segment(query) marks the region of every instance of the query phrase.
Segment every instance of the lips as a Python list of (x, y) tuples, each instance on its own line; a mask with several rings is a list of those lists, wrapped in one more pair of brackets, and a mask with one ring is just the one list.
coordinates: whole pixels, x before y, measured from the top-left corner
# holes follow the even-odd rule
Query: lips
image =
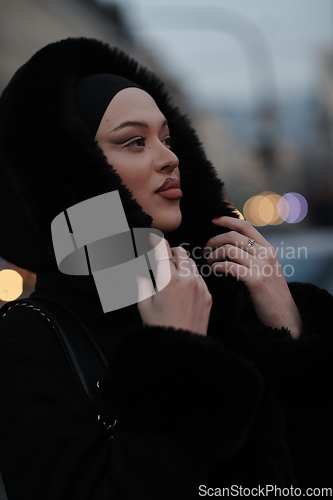
[(156, 193), (164, 191), (171, 189), (179, 189), (180, 187), (180, 182), (178, 179), (172, 178), (167, 178), (156, 192)]

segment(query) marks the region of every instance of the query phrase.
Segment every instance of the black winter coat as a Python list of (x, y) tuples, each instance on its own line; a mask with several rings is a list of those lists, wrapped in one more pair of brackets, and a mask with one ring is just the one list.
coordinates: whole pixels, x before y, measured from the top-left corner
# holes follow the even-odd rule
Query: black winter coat
[(143, 327), (136, 305), (103, 315), (97, 300), (70, 287), (65, 276), (41, 274), (37, 284), (37, 293), (61, 301), (81, 319), (103, 349), (110, 363), (108, 375), (101, 388), (106, 418), (111, 423), (117, 418), (111, 441), (105, 428), (81, 393), (58, 340), (48, 322), (35, 310), (15, 307), (2, 321), (0, 351), (1, 406), (1, 465), (9, 499), (151, 499), (195, 499), (210, 488), (271, 486), (276, 488), (299, 487), (304, 488), (333, 487), (332, 437), (331, 360), (327, 350), (332, 350), (332, 297), (326, 292), (311, 285), (292, 284), (291, 289), (305, 324), (304, 332), (300, 339), (293, 341), (287, 331), (272, 330), (259, 324), (252, 312), (244, 309), (238, 316), (239, 305), (230, 300), (230, 284), (222, 277), (219, 292), (213, 293), (214, 303), (207, 338), (182, 330), (158, 327)]
[[(199, 267), (205, 260), (192, 254), (222, 229), (211, 223), (211, 217), (222, 215), (238, 216), (223, 196), (223, 186), (188, 121), (173, 104), (159, 79), (121, 52), (94, 40), (68, 39), (48, 46), (38, 53), (16, 73), (0, 99), (0, 211), (8, 214), (1, 229), (0, 255), (11, 262), (37, 272), (37, 294), (55, 298), (66, 305), (87, 327), (107, 356), (110, 367), (101, 387), (104, 415), (110, 424), (117, 420), (111, 441), (105, 427), (82, 395), (64, 353), (47, 320), (36, 311), (25, 308), (12, 308), (0, 323), (0, 465), (9, 499), (78, 500), (107, 499), (131, 500), (160, 499), (195, 499), (224, 487), (332, 487), (333, 465), (332, 407), (333, 297), (311, 285), (291, 284), (291, 292), (303, 318), (304, 330), (299, 340), (292, 340), (288, 329), (274, 330), (260, 324), (248, 300), (244, 286), (232, 278), (212, 275), (205, 278), (213, 299), (207, 338), (181, 329), (143, 326), (136, 304), (104, 315), (91, 276), (74, 277), (63, 275), (57, 270), (50, 230), (52, 220), (68, 207), (102, 193), (118, 190), (130, 227), (150, 227), (152, 218), (145, 213), (110, 165), (78, 114), (74, 97), (75, 84), (81, 76), (92, 73), (117, 73), (136, 82), (150, 93), (168, 120), (179, 165), (183, 196), (181, 202), (182, 222), (179, 228), (166, 236), (171, 246), (185, 245)], [(28, 117), (30, 125), (21, 130)]]

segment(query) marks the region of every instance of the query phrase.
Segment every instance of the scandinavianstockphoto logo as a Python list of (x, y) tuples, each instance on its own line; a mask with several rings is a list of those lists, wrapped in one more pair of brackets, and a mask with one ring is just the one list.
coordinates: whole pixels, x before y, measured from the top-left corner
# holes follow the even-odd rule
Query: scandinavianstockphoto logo
[[(280, 245), (276, 247), (269, 246), (265, 247), (252, 245), (250, 253), (238, 245), (228, 249), (228, 259), (239, 264), (236, 268), (237, 272), (236, 278), (240, 280), (247, 274), (262, 273), (265, 277), (276, 276), (284, 276), (288, 279), (294, 275), (296, 262), (300, 260), (306, 260), (308, 257), (308, 249), (304, 246), (287, 246), (281, 241)], [(201, 247), (194, 247), (190, 252), (188, 243), (182, 243), (181, 246), (186, 250), (187, 256), (196, 261), (203, 256), (206, 261), (211, 256), (218, 256), (218, 248), (213, 248), (205, 247), (205, 252), (203, 253)], [(209, 263), (205, 263), (198, 266), (198, 270), (203, 277), (207, 277), (213, 274), (218, 277), (225, 276), (225, 274)], [(187, 266), (182, 266), (182, 262), (180, 262), (180, 268), (186, 277), (188, 271)]]

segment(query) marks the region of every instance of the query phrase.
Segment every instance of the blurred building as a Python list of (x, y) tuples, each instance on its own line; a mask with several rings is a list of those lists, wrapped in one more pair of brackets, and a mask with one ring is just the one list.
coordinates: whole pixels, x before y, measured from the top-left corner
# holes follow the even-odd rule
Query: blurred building
[(312, 180), (314, 189), (314, 205), (316, 220), (323, 225), (328, 225), (333, 226), (333, 50), (327, 50), (323, 55), (321, 63), (321, 72), (319, 76), (318, 97), (318, 107), (317, 132), (313, 146), (312, 155), (316, 166), (315, 173)]
[(92, 0), (1, 0), (0, 11), (0, 90), (2, 90), (16, 70), (38, 50), (48, 43), (68, 37), (90, 37), (99, 39), (128, 51), (143, 63), (151, 67), (156, 68), (154, 61), (138, 44), (134, 44), (129, 30), (126, 25), (119, 3), (100, 4)]

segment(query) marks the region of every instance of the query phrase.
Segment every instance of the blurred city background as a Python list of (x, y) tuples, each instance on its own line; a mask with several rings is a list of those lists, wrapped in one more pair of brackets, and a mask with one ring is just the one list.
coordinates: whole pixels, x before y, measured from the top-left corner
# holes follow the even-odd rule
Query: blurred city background
[[(92, 0), (0, 0), (0, 91), (4, 88), (17, 68), (47, 43), (71, 36), (94, 37), (122, 48), (156, 72), (165, 80), (175, 100), (190, 116), (211, 160), (225, 183), (227, 196), (244, 217), (257, 227), (276, 248), (288, 280), (310, 281), (333, 292), (333, 12), (333, 0), (282, 0), (275, 2), (260, 0)], [(29, 295), (34, 288), (35, 276), (8, 263), (0, 258), (0, 306), (9, 300)]]
[[(226, 184), (227, 196), (244, 217), (254, 224), (277, 249), (287, 279), (313, 282), (333, 293), (333, 10), (333, 0), (281, 0), (273, 2), (261, 0), (61, 0), (0, 0), (0, 91), (4, 88), (17, 68), (47, 43), (71, 36), (94, 37), (122, 48), (156, 72), (165, 80), (176, 101), (190, 116), (212, 162)], [(35, 276), (4, 261), (0, 258), (0, 305), (19, 296), (28, 296), (34, 288)], [(7, 213), (0, 213), (0, 239), (1, 235), (1, 219)], [(6, 498), (0, 486), (0, 498)]]

